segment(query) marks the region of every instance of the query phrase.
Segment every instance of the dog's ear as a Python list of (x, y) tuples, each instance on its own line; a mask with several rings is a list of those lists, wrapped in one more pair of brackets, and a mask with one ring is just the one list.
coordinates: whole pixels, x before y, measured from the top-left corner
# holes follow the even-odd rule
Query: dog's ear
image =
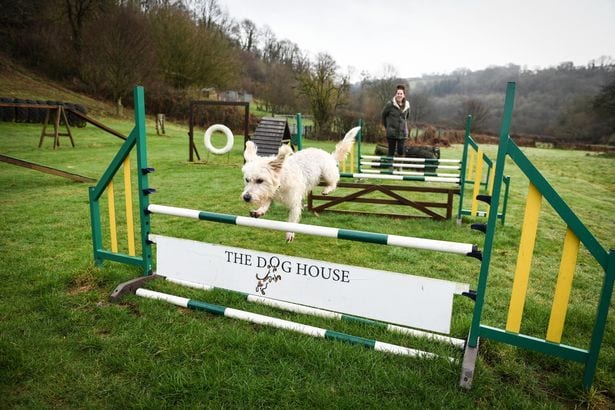
[(251, 141), (247, 141), (244, 153), (244, 158), (247, 162), (252, 160), (257, 157), (257, 148), (255, 144)]
[(285, 160), (288, 156), (292, 154), (292, 149), (287, 145), (282, 145), (279, 149), (276, 158), (269, 162), (269, 167), (275, 172), (279, 172), (281, 169)]

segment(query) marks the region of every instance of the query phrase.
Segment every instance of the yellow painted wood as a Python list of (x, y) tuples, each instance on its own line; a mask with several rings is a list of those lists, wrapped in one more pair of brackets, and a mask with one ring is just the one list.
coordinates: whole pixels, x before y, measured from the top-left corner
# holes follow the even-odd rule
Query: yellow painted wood
[(481, 148), (478, 148), (476, 155), (476, 163), (474, 177), (474, 181), (472, 198), (471, 215), (477, 215), (478, 211), (478, 200), (476, 199), (479, 194), (480, 190), (480, 186), (482, 178), (483, 162), (483, 153)]
[(113, 181), (110, 181), (106, 189), (107, 193), (108, 200), (109, 222), (110, 235), (111, 247), (112, 252), (118, 252), (117, 231), (116, 224), (115, 203), (114, 192), (114, 188)]
[(528, 192), (517, 260), (514, 277), (506, 327), (507, 331), (518, 333), (520, 329), (530, 272), (542, 199), (542, 195), (534, 185), (530, 182)]
[(135, 247), (135, 234), (134, 229), (133, 206), (132, 193), (130, 160), (130, 156), (129, 154), (123, 163), (124, 184), (125, 190), (126, 218), (128, 242), (128, 252), (130, 256), (136, 256)]
[(468, 176), (472, 175), (472, 174), (474, 171), (475, 156), (476, 154), (474, 150), (472, 148), (469, 152), (469, 160), (467, 165), (466, 174)]
[(547, 331), (546, 340), (555, 343), (560, 343), (562, 335), (569, 302), (573, 279), (576, 266), (580, 240), (568, 227), (565, 237), (560, 265), (552, 307)]
[(490, 174), (488, 184), (488, 194), (491, 195), (492, 195), (495, 176), (495, 161), (493, 164), (492, 171)]
[[(489, 180), (487, 182), (487, 187), (488, 195), (491, 196), (493, 195), (493, 189), (495, 173), (495, 161), (493, 164), (492, 171), (489, 176)], [(488, 203), (486, 206), (486, 216), (488, 219), (490, 210), (490, 206)]]

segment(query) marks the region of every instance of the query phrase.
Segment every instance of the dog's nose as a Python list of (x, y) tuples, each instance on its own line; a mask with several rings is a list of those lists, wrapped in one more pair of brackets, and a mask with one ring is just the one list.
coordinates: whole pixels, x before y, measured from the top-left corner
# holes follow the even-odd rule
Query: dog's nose
[(243, 200), (246, 202), (250, 202), (252, 198), (250, 194), (248, 193), (247, 193), (243, 195)]

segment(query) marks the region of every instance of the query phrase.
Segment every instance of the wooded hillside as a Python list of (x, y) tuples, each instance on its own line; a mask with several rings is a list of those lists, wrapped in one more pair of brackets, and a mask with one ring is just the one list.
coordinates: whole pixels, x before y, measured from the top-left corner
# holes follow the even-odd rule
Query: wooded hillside
[(358, 83), (350, 84), (349, 75), (341, 71), (333, 56), (323, 53), (311, 58), (296, 44), (286, 39), (280, 39), (267, 27), (259, 27), (249, 20), (237, 21), (224, 12), (218, 0), (189, 0), (179, 1), (157, 0), (18, 0), (4, 3), (0, 19), (0, 52), (47, 78), (61, 82), (72, 90), (121, 105), (130, 105), (131, 89), (137, 83), (147, 87), (147, 109), (180, 119), (187, 117), (189, 100), (206, 98), (205, 90), (238, 90), (252, 95), (268, 112), (293, 114), (299, 112), (313, 115), (317, 137), (327, 138), (349, 128), (361, 117), (365, 120), (371, 138), (381, 138), (380, 111), (397, 83), (409, 84), (413, 124), (463, 129), (465, 115), (473, 114), (475, 132), (497, 133), (506, 81), (515, 81), (519, 84), (514, 121), (515, 131), (558, 141), (609, 144), (615, 145), (615, 60), (607, 56), (598, 57), (583, 67), (564, 62), (556, 66), (533, 71), (513, 64), (503, 67), (490, 67), (480, 71), (458, 70), (450, 74), (404, 79), (392, 69), (378, 78), (367, 75)]

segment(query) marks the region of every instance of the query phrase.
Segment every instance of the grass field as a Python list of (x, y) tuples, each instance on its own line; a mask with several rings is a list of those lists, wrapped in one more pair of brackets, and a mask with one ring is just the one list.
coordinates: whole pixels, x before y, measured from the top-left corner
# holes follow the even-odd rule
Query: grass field
[[(585, 392), (581, 389), (582, 366), (488, 341), (481, 345), (476, 377), (471, 391), (458, 388), (460, 363), (397, 357), (342, 343), (321, 340), (188, 310), (130, 296), (113, 305), (107, 299), (117, 284), (142, 274), (136, 268), (108, 262), (98, 268), (93, 264), (87, 185), (0, 162), (0, 395), (3, 408), (150, 408), (171, 407), (242, 408), (267, 407), (298, 408), (554, 408), (585, 407), (608, 408), (615, 406), (615, 314), (611, 308), (593, 390)], [(294, 243), (285, 244), (284, 233), (154, 216), (152, 230), (157, 233), (227, 245), (465, 282), (475, 288), (480, 266), (476, 260), (452, 255), (298, 235)], [(241, 202), (241, 138), (237, 138), (230, 155), (208, 156), (197, 138), (204, 164), (189, 164), (185, 125), (167, 124), (167, 136), (155, 136), (153, 123), (148, 123), (149, 165), (157, 170), (150, 177), (150, 185), (158, 190), (151, 202), (246, 216), (249, 209)], [(529, 148), (523, 150), (606, 249), (615, 247), (615, 158), (583, 152)], [(74, 129), (76, 148), (63, 139), (61, 149), (51, 150), (51, 139), (37, 149), (41, 125), (0, 123), (0, 153), (96, 178), (100, 177), (122, 141), (94, 128)], [(502, 328), (505, 323), (528, 183), (510, 162), (505, 172), (513, 177), (507, 223), (497, 233), (485, 313), (488, 323)], [(522, 330), (544, 339), (565, 228), (547, 203), (543, 207)], [(482, 244), (483, 234), (469, 229), (471, 218), (458, 227), (454, 221), (398, 220), (374, 216), (354, 216), (326, 213), (316, 216), (305, 212), (302, 221), (309, 224)], [(460, 358), (460, 351), (357, 324), (307, 317), (249, 304), (239, 296), (219, 291), (206, 293), (160, 282), (150, 284), (150, 288), (407, 346), (427, 348)], [(584, 348), (588, 344), (603, 274), (584, 248), (579, 258), (563, 342)], [(456, 301), (451, 335), (465, 339), (470, 324), (472, 302), (461, 297)], [(132, 121), (103, 120), (106, 125), (128, 134)], [(442, 158), (460, 158), (461, 146), (442, 149)], [(273, 206), (266, 218), (285, 220), (286, 210)], [(306, 141), (306, 145), (332, 149), (333, 143)], [(486, 153), (495, 159), (496, 146), (484, 146)]]

